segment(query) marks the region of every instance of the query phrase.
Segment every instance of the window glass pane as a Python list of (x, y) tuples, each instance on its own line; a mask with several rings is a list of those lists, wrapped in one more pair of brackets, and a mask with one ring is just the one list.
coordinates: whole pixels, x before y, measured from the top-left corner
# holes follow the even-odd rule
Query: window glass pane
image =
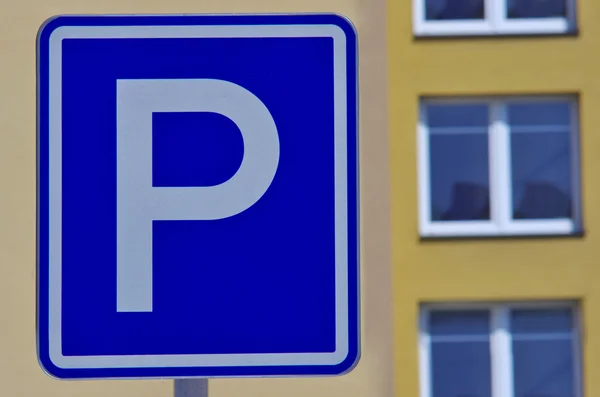
[(430, 143), (431, 216), (433, 221), (480, 220), (490, 220), (489, 189), (489, 171), (488, 138), (487, 132), (473, 133), (432, 133), (429, 138)]
[(513, 218), (518, 219), (537, 219), (568, 218), (572, 216), (571, 160), (570, 149), (570, 138), (568, 133), (513, 133), (511, 137), (513, 193)]
[(541, 18), (566, 17), (567, 13), (567, 0), (507, 0), (507, 4), (508, 18), (520, 19), (527, 18)]
[(426, 107), (429, 131), (430, 151), (431, 209), (432, 221), (449, 220), (489, 220), (489, 199), (488, 132), (488, 106), (484, 104), (431, 104)]
[(429, 331), (432, 337), (443, 335), (489, 335), (490, 325), (490, 314), (488, 310), (483, 310), (445, 311), (441, 310), (430, 312), (429, 319)]
[(425, 0), (425, 12), (426, 20), (459, 20), (480, 19), (484, 19), (484, 0)]
[(434, 342), (431, 347), (432, 397), (491, 397), (491, 370), (490, 347), (489, 342)]
[(489, 109), (487, 105), (483, 104), (430, 104), (426, 106), (427, 112), (427, 123), (430, 128), (468, 127), (480, 127), (483, 129), (487, 129), (489, 122)]
[(515, 104), (508, 106), (508, 115), (511, 132), (511, 157), (513, 192), (513, 218), (518, 219), (539, 219), (570, 218), (572, 213), (571, 125), (569, 103), (557, 103)]
[(566, 333), (571, 332), (573, 325), (573, 314), (571, 308), (562, 308), (560, 309), (552, 308), (546, 309), (516, 309), (511, 312), (511, 332), (520, 334), (559, 333)]
[(536, 340), (513, 341), (514, 381), (515, 397), (571, 397), (575, 395), (574, 380), (573, 341), (569, 339), (565, 340), (558, 339), (556, 340)]
[(508, 117), (510, 125), (514, 127), (523, 126), (544, 126), (548, 125), (557, 126), (568, 126), (571, 124), (570, 107), (570, 102), (566, 101), (550, 101), (546, 102), (533, 102), (513, 103), (508, 105)]

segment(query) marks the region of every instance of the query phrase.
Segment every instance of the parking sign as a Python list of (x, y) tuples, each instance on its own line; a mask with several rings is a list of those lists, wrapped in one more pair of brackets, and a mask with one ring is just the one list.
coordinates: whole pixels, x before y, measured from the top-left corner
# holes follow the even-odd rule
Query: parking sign
[(358, 244), (357, 37), (346, 18), (331, 14), (308, 15), (114, 16), (62, 16), (49, 19), (38, 32), (38, 349), (40, 365), (56, 378), (159, 378), (338, 375), (353, 369), (360, 355)]

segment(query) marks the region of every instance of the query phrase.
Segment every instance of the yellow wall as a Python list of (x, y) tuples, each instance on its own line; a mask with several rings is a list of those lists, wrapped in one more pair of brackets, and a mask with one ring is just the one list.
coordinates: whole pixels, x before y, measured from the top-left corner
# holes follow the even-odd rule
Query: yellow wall
[(74, 13), (182, 13), (334, 11), (344, 13), (354, 21), (360, 34), (362, 159), (363, 261), (362, 301), (363, 307), (363, 357), (356, 370), (344, 377), (319, 379), (217, 380), (210, 382), (210, 397), (233, 396), (328, 396), (391, 396), (391, 327), (390, 314), (391, 300), (389, 268), (389, 202), (386, 116), (385, 0), (101, 0), (26, 0), (16, 1), (0, 0), (0, 396), (54, 397), (83, 396), (139, 397), (172, 396), (172, 381), (94, 381), (61, 382), (48, 378), (38, 366), (35, 349), (35, 131), (36, 104), (35, 43), (37, 29), (44, 20), (55, 14)]
[[(600, 26), (597, 22), (600, 15), (600, 4), (595, 0), (578, 0), (580, 37), (513, 38), (413, 39), (411, 1), (389, 0), (387, 13), (391, 182), (391, 228), (394, 315), (395, 367), (395, 396), (418, 396), (417, 328), (418, 302), (431, 300), (477, 300), (535, 298), (582, 298), (584, 328), (584, 393), (589, 396), (600, 396), (600, 380), (594, 374), (600, 369), (600, 310), (600, 234), (595, 234), (600, 226), (600, 183), (597, 171), (600, 167), (600, 110), (600, 82), (598, 78), (600, 69)], [(418, 237), (416, 133), (418, 98), (423, 95), (499, 94), (548, 93), (580, 93), (583, 201), (585, 238), (560, 239), (458, 240), (420, 242)]]

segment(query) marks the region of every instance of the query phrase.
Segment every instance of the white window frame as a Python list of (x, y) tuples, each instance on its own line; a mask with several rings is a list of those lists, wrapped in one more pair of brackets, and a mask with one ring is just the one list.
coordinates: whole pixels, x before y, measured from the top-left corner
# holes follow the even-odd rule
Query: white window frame
[[(419, 211), (419, 229), (421, 237), (475, 237), (572, 235), (581, 232), (582, 226), (580, 179), (579, 122), (579, 102), (577, 96), (564, 95), (560, 96), (475, 97), (471, 98), (422, 98), (419, 105), (419, 119), (417, 131)], [(512, 197), (510, 131), (506, 111), (507, 103), (553, 102), (551, 101), (570, 101), (571, 121), (570, 131), (571, 137), (571, 193), (573, 217), (564, 219), (512, 220)], [(489, 151), (490, 220), (479, 221), (432, 221), (429, 138), (430, 134), (427, 119), (427, 104), (488, 104), (490, 113), (488, 127)]]
[(567, 17), (547, 18), (512, 19), (506, 18), (507, 10), (507, 0), (485, 0), (485, 18), (481, 20), (457, 20), (429, 21), (425, 19), (425, 10), (426, 0), (413, 0), (413, 28), (415, 36), (458, 36), (481, 35), (519, 35), (542, 34), (567, 34), (576, 30), (576, 0), (567, 0)]
[(456, 303), (424, 304), (420, 306), (418, 344), (420, 397), (433, 397), (432, 390), (431, 367), (431, 339), (428, 328), (428, 322), (431, 311), (450, 310), (448, 311), (485, 309), (490, 311), (490, 346), (492, 397), (514, 397), (513, 372), (512, 337), (510, 330), (510, 311), (514, 309), (537, 309), (544, 308), (557, 309), (566, 307), (572, 309), (573, 317), (573, 331), (571, 336), (573, 345), (574, 397), (583, 397), (582, 345), (582, 331), (581, 312), (577, 302), (569, 301), (533, 301), (531, 302), (503, 302), (481, 303), (464, 302)]

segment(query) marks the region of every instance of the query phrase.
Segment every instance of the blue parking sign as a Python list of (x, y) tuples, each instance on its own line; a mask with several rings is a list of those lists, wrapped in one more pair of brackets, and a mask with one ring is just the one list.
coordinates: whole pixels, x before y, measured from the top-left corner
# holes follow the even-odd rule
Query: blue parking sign
[(352, 370), (360, 356), (357, 95), (357, 36), (349, 20), (334, 14), (288, 15), (134, 16), (62, 16), (49, 19), (38, 34), (38, 354), (41, 367), (52, 377), (73, 379), (339, 375)]

